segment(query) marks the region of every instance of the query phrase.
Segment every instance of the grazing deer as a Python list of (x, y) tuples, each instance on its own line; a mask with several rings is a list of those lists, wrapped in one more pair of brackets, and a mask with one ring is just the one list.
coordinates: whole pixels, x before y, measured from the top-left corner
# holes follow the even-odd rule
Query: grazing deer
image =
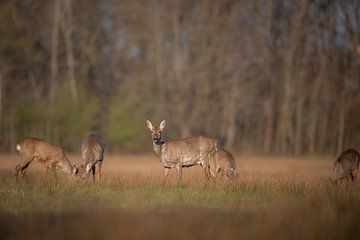
[(31, 162), (36, 161), (42, 163), (47, 171), (50, 171), (56, 178), (56, 171), (60, 169), (64, 172), (71, 175), (75, 176), (77, 173), (77, 168), (71, 164), (64, 151), (62, 148), (43, 139), (36, 138), (30, 137), (25, 138), (16, 145), (17, 150), (20, 154), (22, 162), (15, 167), (15, 172), (16, 180), (18, 180), (19, 171), (22, 175), (24, 177), (27, 169), (31, 163)]
[(217, 174), (221, 173), (221, 176), (224, 177), (224, 176), (228, 179), (233, 180), (237, 178), (237, 173), (235, 172), (236, 168), (236, 163), (235, 159), (231, 153), (226, 150), (222, 149), (216, 151), (213, 156), (210, 160), (210, 171), (213, 176), (216, 182)]
[(356, 182), (357, 178), (357, 173), (359, 165), (360, 157), (360, 155), (356, 150), (352, 149), (347, 149), (347, 150), (341, 153), (341, 154), (336, 160), (333, 167), (334, 175), (334, 177), (330, 178), (331, 182), (336, 183), (337, 183), (345, 179), (349, 181), (350, 180), (354, 183)]
[(166, 121), (164, 120), (161, 122), (159, 127), (153, 127), (152, 123), (148, 120), (146, 120), (147, 127), (150, 129), (153, 142), (153, 149), (155, 153), (159, 158), (164, 168), (164, 174), (163, 183), (165, 183), (170, 169), (174, 167), (177, 171), (178, 179), (178, 184), (181, 184), (182, 176), (182, 167), (189, 167), (199, 165), (203, 168), (205, 177), (205, 182), (207, 183), (209, 179), (210, 175), (209, 159), (212, 155), (217, 149), (217, 142), (215, 139), (202, 136), (191, 137), (177, 140), (162, 141), (162, 132), (166, 125)]
[(79, 173), (82, 179), (89, 175), (91, 170), (92, 175), (92, 179), (95, 183), (95, 174), (97, 171), (97, 179), (100, 183), (101, 173), (101, 169), (104, 157), (105, 144), (101, 136), (97, 133), (92, 133), (85, 138), (81, 144), (82, 164), (78, 168)]

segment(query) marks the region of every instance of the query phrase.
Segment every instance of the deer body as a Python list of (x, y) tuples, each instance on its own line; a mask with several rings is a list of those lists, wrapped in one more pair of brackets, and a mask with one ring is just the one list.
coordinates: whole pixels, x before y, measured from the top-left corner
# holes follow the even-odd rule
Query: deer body
[(352, 149), (348, 149), (342, 153), (341, 154), (336, 160), (333, 167), (334, 172), (334, 176), (332, 179), (333, 182), (337, 182), (341, 181), (345, 179), (349, 180), (349, 178), (352, 182), (356, 182), (357, 176), (357, 172), (359, 167), (360, 155), (356, 150)]
[(90, 171), (91, 171), (93, 178), (93, 183), (95, 180), (95, 175), (97, 172), (97, 178), (99, 183), (101, 176), (101, 169), (104, 157), (105, 144), (102, 138), (99, 134), (95, 133), (92, 133), (84, 139), (81, 145), (82, 164), (78, 167), (80, 172), (90, 173)]
[(216, 151), (210, 161), (210, 169), (211, 173), (215, 179), (215, 181), (220, 172), (221, 176), (231, 180), (235, 179), (237, 177), (236, 170), (236, 163), (235, 159), (231, 153), (224, 149), (222, 149)]
[(181, 183), (182, 173), (182, 167), (189, 167), (199, 165), (204, 169), (205, 179), (206, 183), (208, 181), (210, 173), (209, 172), (209, 159), (216, 150), (217, 148), (217, 142), (215, 139), (202, 136), (191, 137), (177, 140), (162, 141), (161, 134), (166, 124), (165, 120), (161, 122), (160, 127), (153, 127), (150, 121), (147, 121), (147, 126), (151, 131), (153, 142), (153, 149), (155, 153), (158, 157), (165, 170), (164, 175), (164, 182), (167, 180), (168, 173), (171, 168), (176, 168), (178, 175), (178, 183)]
[[(159, 146), (160, 150), (157, 150), (158, 146), (154, 146), (155, 153), (158, 152), (158, 156), (160, 160), (164, 167), (169, 168), (174, 168), (178, 165), (181, 165), (183, 167), (190, 167), (196, 165), (201, 165), (201, 166), (206, 164), (207, 159), (214, 149), (217, 140), (201, 136), (197, 136), (195, 137), (191, 137), (179, 140), (171, 140), (163, 143)], [(155, 142), (154, 145), (158, 145)]]
[(30, 137), (25, 138), (16, 145), (16, 149), (20, 154), (22, 162), (15, 167), (15, 175), (17, 180), (19, 172), (24, 176), (29, 165), (34, 161), (40, 162), (44, 165), (45, 169), (51, 171), (55, 177), (55, 175), (57, 170), (61, 170), (66, 173), (75, 175), (77, 172), (75, 166), (72, 166), (63, 149), (62, 148), (43, 139)]

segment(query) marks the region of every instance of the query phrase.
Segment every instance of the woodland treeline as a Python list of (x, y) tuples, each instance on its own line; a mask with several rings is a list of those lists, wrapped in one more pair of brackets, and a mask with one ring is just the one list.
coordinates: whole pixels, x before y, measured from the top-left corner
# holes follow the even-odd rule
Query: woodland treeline
[(104, 136), (109, 151), (151, 151), (151, 141), (144, 119), (159, 123), (163, 119), (167, 119), (166, 138), (177, 138), (200, 134), (217, 137), (222, 145), (236, 152), (246, 151), (263, 154), (334, 154), (348, 147), (360, 148), (360, 2), (355, 0), (205, 0), (201, 1), (155, 0), (1, 0), (0, 8), (0, 151), (14, 151), (15, 142), (26, 135), (42, 137), (64, 146), (67, 151), (78, 151), (81, 140), (91, 131), (97, 131)]

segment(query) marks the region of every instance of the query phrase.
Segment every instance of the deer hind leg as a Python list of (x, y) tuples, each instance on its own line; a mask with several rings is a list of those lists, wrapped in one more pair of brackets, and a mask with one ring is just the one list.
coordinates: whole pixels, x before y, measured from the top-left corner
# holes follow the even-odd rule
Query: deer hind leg
[(355, 168), (352, 172), (352, 180), (355, 184), (357, 180), (357, 174), (358, 168)]
[(26, 171), (29, 166), (33, 160), (33, 159), (30, 160), (26, 160), (19, 164), (15, 167), (15, 172), (16, 182), (18, 179), (18, 175), (20, 171), (21, 174), (23, 179), (25, 177)]
[(203, 167), (205, 180), (205, 184), (206, 186), (208, 182), (210, 177), (210, 166), (208, 161), (204, 161), (201, 165)]
[(218, 174), (221, 170), (220, 166), (216, 166), (215, 171), (214, 173), (210, 167), (210, 172), (211, 174), (214, 178), (214, 183), (215, 185)]
[(102, 161), (99, 161), (97, 165), (96, 171), (97, 179), (98, 183), (100, 183), (101, 175)]
[(91, 169), (92, 178), (92, 182), (95, 183), (95, 179), (96, 167), (94, 164)]

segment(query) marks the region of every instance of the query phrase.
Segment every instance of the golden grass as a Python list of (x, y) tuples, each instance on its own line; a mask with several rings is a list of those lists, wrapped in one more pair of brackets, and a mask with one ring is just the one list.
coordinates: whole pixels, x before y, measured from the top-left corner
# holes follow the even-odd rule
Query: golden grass
[[(198, 167), (184, 169), (183, 174), (184, 185), (180, 187), (176, 185), (176, 172), (171, 170), (169, 182), (163, 187), (161, 180), (163, 171), (160, 164), (154, 155), (121, 155), (107, 155), (103, 165), (103, 180), (98, 186), (85, 182), (78, 183), (67, 180), (62, 175), (58, 181), (43, 175), (41, 165), (35, 164), (30, 166), (26, 180), (15, 183), (13, 175), (13, 167), (21, 160), (15, 155), (0, 155), (0, 239), (154, 239), (316, 239), (357, 239), (360, 235), (359, 221), (360, 211), (360, 197), (358, 184), (353, 188), (345, 185), (334, 187), (327, 182), (333, 161), (331, 158), (278, 158), (242, 156), (237, 158), (239, 177), (235, 182), (220, 181), (204, 186), (202, 169)], [(77, 154), (69, 157), (73, 163), (79, 163), (80, 158)]]

